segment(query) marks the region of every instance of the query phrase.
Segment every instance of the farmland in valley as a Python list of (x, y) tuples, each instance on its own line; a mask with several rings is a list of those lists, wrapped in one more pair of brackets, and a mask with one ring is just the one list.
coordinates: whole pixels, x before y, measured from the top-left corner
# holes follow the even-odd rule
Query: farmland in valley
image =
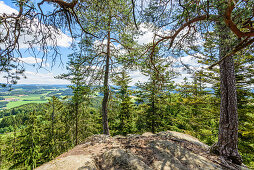
[(0, 90), (0, 110), (13, 108), (24, 104), (31, 103), (43, 103), (47, 102), (50, 97), (55, 96), (56, 96), (60, 98), (68, 95), (72, 95), (72, 90), (65, 85), (13, 85), (11, 91), (9, 88), (5, 88), (1, 87)]

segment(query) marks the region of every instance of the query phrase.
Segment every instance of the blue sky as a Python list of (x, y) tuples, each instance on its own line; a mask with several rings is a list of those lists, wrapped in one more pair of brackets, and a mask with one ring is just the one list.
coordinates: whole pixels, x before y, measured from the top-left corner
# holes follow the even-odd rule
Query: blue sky
[[(60, 38), (58, 35), (59, 41), (59, 50), (61, 54), (61, 58), (59, 57), (58, 57), (55, 62), (53, 66), (52, 62), (52, 58), (48, 57), (46, 62), (43, 62), (41, 68), (42, 55), (40, 54), (35, 56), (34, 54), (29, 53), (29, 52), (24, 44), (21, 44), (22, 50), (21, 48), (22, 58), (18, 58), (24, 62), (24, 66), (26, 71), (25, 74), (27, 78), (26, 79), (22, 78), (21, 79), (18, 83), (19, 84), (70, 84), (70, 82), (63, 80), (54, 79), (54, 76), (56, 76), (62, 73), (66, 72), (66, 67), (65, 62), (66, 64), (68, 60), (67, 56), (72, 53), (72, 49), (71, 51), (70, 46), (72, 39), (68, 36), (63, 34)], [(6, 14), (16, 13), (18, 8), (10, 1), (12, 0), (3, 0), (5, 1), (0, 1), (0, 13), (8, 13)], [(6, 80), (2, 78), (2, 73), (0, 73), (0, 83), (4, 83), (5, 81)], [(46, 6), (49, 7), (51, 6)]]
[[(54, 65), (52, 65), (52, 61), (49, 56), (47, 61), (42, 63), (43, 68), (40, 68), (41, 62), (41, 55), (34, 56), (28, 52), (26, 46), (24, 45), (21, 51), (22, 52), (22, 56), (21, 60), (24, 61), (24, 65), (26, 70), (25, 74), (27, 78), (26, 79), (22, 78), (17, 84), (69, 84), (71, 83), (65, 80), (54, 79), (53, 77), (66, 72), (66, 67), (65, 63), (67, 63), (68, 59), (68, 55), (72, 53), (70, 46), (72, 39), (67, 35), (62, 33), (61, 37), (59, 37), (59, 48), (62, 56), (55, 61)], [(9, 14), (10, 13), (17, 12), (15, 5), (9, 0), (0, 1), (0, 14), (5, 13)], [(140, 44), (144, 43), (148, 43), (152, 41), (153, 33), (147, 29), (144, 29), (145, 34), (144, 34), (137, 40)], [(147, 80), (146, 76), (141, 75), (139, 71), (134, 71), (130, 73), (133, 80), (131, 84), (132, 86), (138, 81), (143, 82)], [(194, 66), (198, 66), (196, 61), (193, 57), (189, 56), (185, 56), (180, 59), (186, 64), (189, 64)], [(187, 73), (183, 71), (179, 68), (178, 72), (181, 72), (181, 76), (175, 79), (176, 82), (181, 82), (184, 77), (191, 77)], [(4, 83), (5, 79), (4, 81), (0, 72), (0, 83)], [(45, 6), (49, 9), (50, 7), (49, 5)]]

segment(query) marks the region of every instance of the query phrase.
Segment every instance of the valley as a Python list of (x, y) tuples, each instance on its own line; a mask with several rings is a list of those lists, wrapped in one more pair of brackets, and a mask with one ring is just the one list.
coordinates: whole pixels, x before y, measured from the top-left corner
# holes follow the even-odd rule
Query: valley
[(5, 88), (1, 87), (0, 90), (0, 110), (9, 109), (25, 104), (32, 103), (45, 103), (53, 96), (55, 96), (61, 98), (68, 95), (72, 95), (72, 90), (65, 85), (13, 85), (11, 91), (9, 88)]

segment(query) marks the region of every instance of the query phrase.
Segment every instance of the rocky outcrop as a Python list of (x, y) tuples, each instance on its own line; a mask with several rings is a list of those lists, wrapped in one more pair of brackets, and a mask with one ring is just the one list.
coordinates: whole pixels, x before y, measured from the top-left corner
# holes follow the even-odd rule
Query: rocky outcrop
[(61, 157), (63, 158), (58, 158), (37, 168), (39, 170), (63, 170), (67, 169), (72, 170), (91, 169), (95, 169), (97, 168), (95, 162), (95, 160), (89, 155), (69, 155), (71, 156)]
[(142, 135), (136, 135), (118, 136), (112, 137), (104, 135), (95, 135), (87, 139), (84, 143), (61, 155), (52, 161), (45, 164), (37, 168), (37, 170), (101, 170), (169, 170), (207, 170), (240, 169), (247, 170), (247, 168), (243, 166), (238, 166), (224, 160), (214, 155), (208, 154), (209, 147), (192, 136), (177, 132), (167, 131), (165, 132), (161, 132), (157, 134), (145, 133)]

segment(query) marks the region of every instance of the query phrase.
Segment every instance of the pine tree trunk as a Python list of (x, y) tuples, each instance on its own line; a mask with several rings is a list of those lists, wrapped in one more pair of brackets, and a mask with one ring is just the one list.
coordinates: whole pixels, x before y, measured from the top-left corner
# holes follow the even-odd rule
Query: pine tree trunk
[(3, 160), (2, 156), (3, 158), (2, 153), (2, 149), (0, 147), (0, 170), (2, 166), (2, 158)]
[(55, 110), (55, 98), (53, 95), (52, 100), (52, 104), (53, 108), (51, 116), (51, 136), (52, 134), (51, 139), (53, 139), (53, 140), (55, 144), (55, 139), (54, 128), (54, 124)]
[(108, 117), (108, 110), (107, 105), (108, 107), (109, 90), (108, 84), (109, 74), (109, 68), (110, 50), (110, 29), (111, 17), (109, 17), (108, 25), (108, 29), (107, 44), (107, 48), (106, 63), (105, 67), (104, 82), (104, 95), (102, 105), (102, 109), (103, 127), (103, 134), (109, 135), (110, 133), (109, 134)]
[(154, 80), (153, 81), (153, 82), (152, 97), (151, 95), (152, 99), (152, 106), (151, 104), (152, 110), (152, 120), (151, 124), (152, 122), (151, 126), (152, 125), (151, 129), (152, 133), (155, 133), (155, 113), (156, 115), (155, 111), (156, 113), (155, 106), (155, 94), (156, 96), (155, 91), (156, 84)]
[[(236, 84), (235, 75), (234, 62), (232, 57), (227, 57), (220, 65), (220, 89), (221, 97), (220, 116), (219, 129), (218, 142), (213, 146), (211, 150), (212, 152), (222, 156), (227, 160), (231, 160), (233, 163), (240, 164), (242, 163), (242, 159), (238, 152), (238, 122), (237, 103)], [(230, 41), (231, 41), (229, 28), (225, 24), (219, 23), (217, 25), (219, 31), (220, 45), (219, 52), (220, 58), (224, 57), (231, 50), (231, 46)]]
[(152, 125), (151, 129), (152, 133), (155, 133), (155, 119), (154, 121), (155, 117), (155, 104), (154, 99), (153, 97), (152, 106)]
[(76, 133), (75, 134), (75, 145), (78, 145), (78, 111), (79, 105), (78, 101), (76, 101), (75, 106), (75, 113), (76, 111), (75, 118), (76, 119), (75, 126), (76, 124), (75, 129)]

